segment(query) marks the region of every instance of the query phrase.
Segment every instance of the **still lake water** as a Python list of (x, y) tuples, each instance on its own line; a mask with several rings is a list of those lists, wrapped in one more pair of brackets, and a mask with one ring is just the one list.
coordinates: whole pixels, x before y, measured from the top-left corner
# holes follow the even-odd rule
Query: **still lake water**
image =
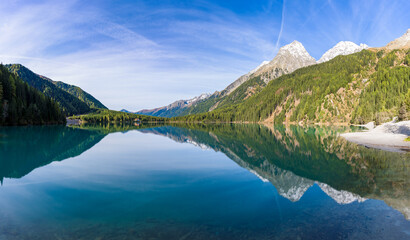
[(0, 127), (0, 239), (373, 239), (410, 239), (410, 154), (394, 153), (365, 148), (349, 143), (338, 137), (338, 133), (351, 130), (347, 128), (314, 128), (250, 125), (193, 125), (189, 126), (99, 126), (66, 127), (60, 126), (36, 127)]

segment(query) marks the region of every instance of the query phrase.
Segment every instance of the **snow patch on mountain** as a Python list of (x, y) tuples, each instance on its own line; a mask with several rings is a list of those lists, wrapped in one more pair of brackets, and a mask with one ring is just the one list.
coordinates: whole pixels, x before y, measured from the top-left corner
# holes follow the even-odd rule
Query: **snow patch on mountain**
[(337, 56), (342, 55), (347, 55), (362, 51), (364, 49), (366, 49), (370, 47), (366, 44), (362, 44), (358, 45), (350, 41), (342, 41), (338, 43), (333, 47), (324, 53), (321, 58), (316, 62), (321, 63), (322, 63), (330, 60)]
[(259, 68), (252, 76), (261, 76), (261, 79), (267, 83), (273, 79), (292, 72), (300, 68), (314, 64), (316, 64), (316, 60), (309, 54), (301, 43), (297, 41), (293, 41), (293, 42), (280, 48), (276, 56), (268, 63)]
[(187, 104), (191, 104), (197, 102), (201, 100), (204, 100), (208, 98), (211, 94), (207, 93), (204, 93), (199, 96), (197, 96), (191, 99), (187, 100), (186, 101)]
[(153, 109), (146, 109), (136, 112), (137, 114), (141, 114), (154, 116), (167, 117), (173, 117), (178, 115), (174, 113), (181, 110), (182, 109), (192, 106), (201, 101), (205, 100), (211, 96), (212, 95), (208, 93), (204, 93), (191, 99), (185, 100), (179, 100), (172, 103), (166, 106), (161, 107)]

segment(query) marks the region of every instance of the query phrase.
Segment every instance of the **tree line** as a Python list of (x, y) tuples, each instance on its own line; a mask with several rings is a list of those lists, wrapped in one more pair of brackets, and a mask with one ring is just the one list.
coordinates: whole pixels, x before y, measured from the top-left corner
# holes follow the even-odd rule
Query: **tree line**
[[(410, 72), (409, 66), (410, 50), (396, 50), (389, 52), (364, 50), (354, 54), (343, 56), (339, 56), (325, 63), (313, 65), (299, 69), (292, 73), (284, 75), (271, 81), (263, 90), (240, 103), (231, 102), (224, 107), (209, 112), (173, 118), (172, 121), (205, 122), (261, 122), (275, 113), (275, 122), (281, 123), (285, 121), (286, 115), (290, 115), (290, 120), (294, 122), (304, 121), (309, 122), (322, 122), (320, 111), (325, 111), (334, 116), (338, 114), (331, 104), (327, 104), (326, 97), (332, 95), (338, 96), (338, 90), (342, 88), (349, 89), (349, 84), (363, 81), (366, 77), (369, 81), (363, 84), (364, 90), (360, 96), (354, 96), (359, 102), (358, 106), (348, 105), (343, 107), (351, 109), (352, 114), (351, 123), (359, 123), (378, 120), (386, 121), (379, 116), (390, 117), (399, 115), (404, 119), (408, 119), (407, 111), (410, 104), (409, 80)], [(248, 81), (257, 81), (257, 79), (252, 79)]]
[(4, 66), (0, 63), (0, 125), (16, 125), (39, 124), (54, 124), (65, 123), (65, 116), (56, 102), (52, 99), (46, 96), (20, 79), (18, 76), (12, 73)]
[(124, 112), (105, 109), (94, 109), (94, 112), (82, 115), (74, 116), (70, 117), (70, 119), (77, 119), (89, 123), (126, 123), (147, 122), (163, 122), (167, 121), (167, 118), (157, 117), (150, 116)]

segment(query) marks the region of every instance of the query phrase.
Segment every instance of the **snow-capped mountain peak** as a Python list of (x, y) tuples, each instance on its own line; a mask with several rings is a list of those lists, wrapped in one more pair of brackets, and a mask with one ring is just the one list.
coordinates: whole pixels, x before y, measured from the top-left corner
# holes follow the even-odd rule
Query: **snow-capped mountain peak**
[(297, 42), (296, 40), (291, 43), (280, 48), (277, 55), (286, 55), (290, 54), (295, 57), (313, 59), (309, 54), (302, 44), (298, 40)]
[(254, 74), (254, 76), (260, 76), (266, 83), (273, 79), (278, 77), (284, 74), (290, 73), (302, 67), (308, 66), (316, 63), (316, 60), (312, 57), (310, 55), (301, 43), (295, 40), (295, 41), (280, 48), (276, 56), (268, 63), (259, 68)]
[(337, 56), (342, 55), (347, 55), (361, 51), (361, 50), (369, 48), (366, 44), (362, 44), (358, 45), (350, 41), (342, 41), (338, 43), (333, 47), (324, 53), (321, 58), (316, 62), (320, 63), (325, 62), (330, 60)]

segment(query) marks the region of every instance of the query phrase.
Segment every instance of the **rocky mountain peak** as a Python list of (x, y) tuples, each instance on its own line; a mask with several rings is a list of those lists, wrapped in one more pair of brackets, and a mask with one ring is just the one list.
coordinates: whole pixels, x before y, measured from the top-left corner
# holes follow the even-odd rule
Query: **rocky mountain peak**
[(358, 45), (350, 41), (342, 41), (338, 43), (333, 47), (324, 53), (320, 59), (319, 58), (318, 63), (320, 63), (328, 61), (339, 55), (347, 55), (361, 51), (361, 50), (369, 48), (366, 44), (362, 44)]
[(260, 76), (266, 83), (284, 74), (287, 74), (292, 72), (299, 68), (311, 65), (316, 63), (316, 60), (309, 54), (301, 43), (295, 40), (291, 43), (280, 48), (277, 55), (267, 64), (263, 66), (254, 73), (254, 76)]
[(300, 57), (309, 59), (313, 59), (313, 57), (311, 57), (307, 51), (301, 43), (295, 40), (291, 43), (280, 48), (278, 52), (277, 56), (282, 55), (289, 55), (289, 54), (296, 57)]
[(391, 49), (397, 49), (410, 48), (410, 29), (408, 29), (405, 34), (391, 42), (386, 45), (386, 48)]

